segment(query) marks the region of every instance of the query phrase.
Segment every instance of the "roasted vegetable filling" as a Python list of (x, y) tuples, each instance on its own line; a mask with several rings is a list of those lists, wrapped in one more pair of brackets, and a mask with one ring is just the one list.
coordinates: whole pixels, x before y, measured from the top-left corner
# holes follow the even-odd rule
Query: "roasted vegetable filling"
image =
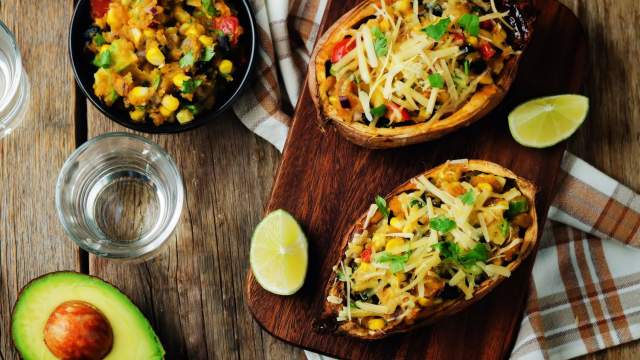
[(446, 300), (471, 299), (479, 286), (485, 281), (493, 278), (510, 276), (508, 264), (517, 258), (527, 229), (532, 225), (529, 200), (518, 189), (514, 180), (476, 171), (463, 171), (460, 166), (449, 165), (430, 177), (421, 176), (413, 180), (409, 189), (386, 200), (379, 196), (371, 206), (362, 226), (349, 242), (344, 258), (334, 269), (337, 273), (337, 279), (343, 286), (344, 299), (331, 294), (327, 299), (332, 304), (343, 304), (337, 321), (354, 321), (362, 327), (371, 331), (383, 330), (389, 325), (404, 322), (411, 323), (418, 313), (434, 307)]
[(95, 24), (87, 31), (87, 48), (95, 55), (93, 63), (97, 68), (94, 76), (93, 92), (109, 106), (119, 103), (128, 110), (132, 122), (142, 122), (149, 119), (156, 125), (177, 122), (184, 124), (190, 122), (200, 111), (213, 108), (216, 91), (223, 89), (233, 80), (234, 73), (238, 65), (237, 56), (238, 41), (243, 31), (233, 10), (220, 0), (114, 0), (106, 4), (101, 0), (92, 0), (92, 12)]
[(374, 8), (374, 15), (346, 32), (345, 37), (333, 45), (331, 56), (326, 65), (327, 77), (320, 85), (320, 91), (328, 97), (328, 102), (341, 119), (379, 128), (396, 127), (436, 121), (444, 118), (460, 109), (483, 86), (494, 84), (501, 75), (506, 62), (521, 51), (510, 47), (508, 33), (512, 28), (506, 20), (510, 13), (504, 9), (499, 9), (494, 0), (453, 1), (449, 0), (384, 0), (373, 2), (370, 6)]

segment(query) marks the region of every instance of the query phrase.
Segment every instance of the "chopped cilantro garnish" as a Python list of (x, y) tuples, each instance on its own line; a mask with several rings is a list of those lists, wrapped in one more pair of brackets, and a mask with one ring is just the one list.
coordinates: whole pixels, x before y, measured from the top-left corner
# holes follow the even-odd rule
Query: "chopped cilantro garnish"
[(194, 65), (195, 59), (192, 52), (190, 51), (185, 54), (182, 57), (179, 61), (179, 65), (182, 69), (183, 68)]
[(106, 41), (101, 33), (97, 33), (93, 38), (94, 43), (98, 46), (100, 46), (106, 44)]
[(430, 220), (429, 224), (431, 228), (441, 233), (447, 233), (452, 230), (456, 228), (456, 222), (453, 220), (443, 216), (439, 216)]
[(111, 52), (108, 48), (106, 50), (99, 52), (94, 59), (93, 62), (94, 65), (101, 68), (109, 68), (111, 64)]
[(463, 254), (461, 248), (456, 243), (450, 242), (441, 242), (432, 246), (439, 251), (443, 260), (453, 262), (461, 265), (464, 267), (470, 267), (474, 266), (476, 262), (484, 262), (488, 259), (489, 251), (486, 245), (481, 243), (476, 244), (473, 249), (470, 250)]
[(202, 0), (201, 2), (203, 10), (205, 11), (207, 15), (212, 16), (216, 16), (218, 15), (218, 11), (214, 5), (214, 1), (212, 0)]
[(201, 57), (201, 61), (206, 62), (210, 61), (215, 55), (214, 46), (212, 45), (213, 46), (205, 47), (203, 50), (202, 56)]
[(345, 275), (342, 271), (338, 271), (337, 273), (337, 277), (339, 281), (345, 282), (347, 281), (347, 277)]
[(467, 13), (462, 16), (457, 22), (469, 35), (474, 36), (478, 36), (480, 30), (479, 21), (479, 17), (476, 15)]
[(389, 215), (389, 210), (387, 207), (387, 205), (385, 199), (379, 195), (377, 195), (375, 199), (375, 203), (380, 211), (383, 215), (383, 216), (388, 217)]
[(417, 206), (419, 208), (421, 208), (425, 206), (425, 203), (420, 199), (414, 199), (410, 201), (409, 205), (410, 207)]
[(387, 109), (385, 104), (378, 106), (371, 109), (371, 115), (374, 117), (378, 117), (382, 116), (386, 113)]
[(384, 34), (382, 32), (378, 27), (376, 27), (372, 29), (372, 33), (374, 37), (374, 48), (377, 56), (381, 57), (387, 55), (388, 49), (388, 41)]
[(469, 189), (467, 192), (459, 197), (462, 202), (467, 205), (473, 205), (475, 201), (475, 193), (473, 189)]
[(182, 84), (181, 92), (187, 94), (193, 93), (202, 83), (203, 81), (200, 79), (187, 79), (189, 80), (184, 80)]
[(499, 223), (499, 228), (501, 235), (506, 237), (508, 235), (509, 231), (509, 222), (505, 219), (504, 218), (500, 224)]
[(523, 213), (529, 210), (529, 206), (528, 202), (526, 198), (522, 196), (519, 196), (509, 202), (509, 209), (505, 212), (505, 216), (510, 218), (521, 213)]
[(428, 76), (428, 80), (432, 88), (443, 88), (444, 86), (444, 80), (442, 77), (439, 73), (433, 73)]
[(445, 18), (438, 21), (438, 23), (430, 25), (421, 30), (424, 32), (435, 41), (440, 41), (446, 32), (451, 21), (450, 18)]
[(194, 104), (190, 104), (183, 106), (190, 111), (193, 115), (197, 115), (200, 111), (200, 107), (198, 105)]
[(390, 271), (395, 274), (396, 273), (403, 270), (405, 264), (408, 260), (410, 256), (410, 253), (406, 253), (402, 255), (394, 255), (390, 254), (385, 251), (383, 251), (376, 257), (376, 261), (380, 263), (388, 262), (390, 267)]
[(464, 72), (466, 76), (469, 76), (470, 65), (469, 60), (465, 60), (464, 63)]

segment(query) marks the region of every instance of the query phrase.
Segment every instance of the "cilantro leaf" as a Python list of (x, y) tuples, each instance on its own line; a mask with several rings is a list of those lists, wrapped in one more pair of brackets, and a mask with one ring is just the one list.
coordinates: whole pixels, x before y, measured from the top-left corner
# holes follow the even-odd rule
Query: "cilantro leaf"
[(214, 1), (212, 0), (203, 0), (201, 1), (203, 10), (205, 11), (207, 15), (212, 16), (216, 16), (218, 15), (218, 11), (214, 5)]
[(456, 228), (456, 222), (453, 220), (443, 216), (439, 216), (430, 220), (429, 224), (431, 228), (441, 233), (447, 233), (452, 230)]
[(106, 41), (101, 33), (97, 33), (93, 38), (94, 43), (98, 46), (100, 46), (106, 44)]
[(373, 28), (372, 33), (374, 37), (374, 49), (376, 53), (377, 56), (381, 57), (387, 55), (388, 51), (388, 41), (386, 37), (377, 26)]
[(406, 262), (407, 262), (410, 256), (410, 253), (406, 253), (402, 255), (392, 255), (383, 250), (376, 259), (377, 262), (382, 263), (388, 262), (390, 267), (390, 271), (394, 274), (403, 270)]
[(489, 256), (489, 251), (486, 244), (478, 243), (473, 248), (463, 255), (459, 256), (458, 261), (462, 266), (468, 267), (473, 265), (477, 262), (486, 262)]
[(185, 54), (182, 57), (179, 61), (179, 65), (181, 68), (185, 68), (186, 67), (191, 66), (195, 63), (195, 59), (192, 52), (190, 51)]
[(504, 218), (500, 224), (499, 223), (499, 228), (501, 235), (506, 237), (508, 235), (509, 231), (509, 222), (505, 219)]
[(388, 217), (389, 215), (389, 210), (387, 207), (387, 205), (385, 199), (379, 195), (377, 195), (375, 199), (375, 202), (378, 208), (383, 215), (383, 216)]
[(424, 32), (435, 41), (440, 41), (446, 32), (451, 21), (450, 18), (445, 18), (438, 21), (438, 23), (430, 25), (421, 30)]
[(479, 17), (476, 15), (467, 13), (462, 16), (457, 22), (469, 35), (474, 36), (478, 36), (480, 30), (479, 21)]
[(193, 115), (197, 115), (200, 111), (201, 110), (199, 106), (195, 104), (190, 104), (183, 106), (190, 111)]
[(486, 262), (489, 256), (489, 251), (486, 244), (479, 243), (475, 245), (473, 249), (472, 249), (463, 254), (460, 247), (456, 243), (450, 242), (441, 242), (432, 246), (439, 251), (443, 260), (453, 262), (459, 264), (464, 267), (467, 268), (475, 266), (476, 262)]
[(416, 207), (421, 208), (425, 206), (425, 203), (420, 199), (414, 199), (410, 201), (409, 206), (409, 207), (418, 206)]
[(181, 91), (182, 93), (189, 94), (195, 92), (196, 89), (201, 85), (203, 81), (199, 79), (188, 79), (183, 81)]
[(433, 73), (428, 76), (428, 80), (432, 88), (443, 88), (444, 86), (444, 80), (442, 77), (439, 73)]
[(212, 60), (215, 55), (214, 45), (209, 47), (205, 47), (203, 50), (202, 56), (201, 57), (201, 61), (206, 62)]
[(464, 204), (469, 205), (473, 205), (475, 201), (475, 193), (473, 189), (469, 189), (467, 192), (459, 197)]
[(338, 271), (337, 273), (337, 277), (339, 281), (345, 282), (347, 281), (347, 277), (345, 275), (342, 271)]
[(103, 68), (109, 68), (111, 65), (111, 51), (108, 49), (105, 50), (100, 52), (94, 57), (93, 64), (98, 67)]
[(387, 109), (386, 105), (382, 104), (382, 105), (375, 107), (371, 109), (371, 115), (374, 117), (378, 117), (382, 116), (386, 113)]

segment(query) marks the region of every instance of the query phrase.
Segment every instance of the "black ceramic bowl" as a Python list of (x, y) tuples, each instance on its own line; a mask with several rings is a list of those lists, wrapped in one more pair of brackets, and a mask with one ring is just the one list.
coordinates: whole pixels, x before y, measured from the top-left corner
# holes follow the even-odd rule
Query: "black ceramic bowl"
[(209, 122), (231, 105), (239, 96), (242, 90), (249, 81), (252, 69), (256, 60), (257, 52), (257, 36), (254, 15), (248, 0), (227, 0), (227, 4), (237, 12), (237, 16), (244, 31), (239, 41), (240, 63), (234, 74), (234, 81), (216, 94), (216, 103), (212, 109), (199, 114), (189, 123), (182, 125), (177, 122), (163, 124), (157, 127), (148, 119), (144, 122), (133, 122), (128, 113), (121, 104), (117, 103), (109, 107), (93, 93), (94, 74), (97, 69), (92, 63), (94, 55), (86, 49), (85, 33), (92, 24), (92, 20), (90, 8), (90, 0), (78, 0), (70, 26), (69, 39), (69, 51), (76, 81), (88, 99), (105, 115), (119, 124), (134, 130), (150, 133), (176, 133), (197, 127)]

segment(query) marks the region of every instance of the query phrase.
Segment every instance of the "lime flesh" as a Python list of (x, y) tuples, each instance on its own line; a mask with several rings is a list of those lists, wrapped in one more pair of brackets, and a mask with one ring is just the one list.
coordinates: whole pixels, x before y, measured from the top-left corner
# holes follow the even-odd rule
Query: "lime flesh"
[(250, 252), (250, 262), (253, 274), (258, 283), (267, 291), (280, 295), (292, 295), (302, 287), (306, 274), (308, 262), (308, 247), (307, 240), (301, 228), (297, 222), (290, 214), (283, 210), (276, 210), (268, 215), (259, 223), (254, 232), (251, 243)]
[(531, 100), (516, 107), (508, 116), (509, 126), (513, 138), (522, 145), (537, 148), (542, 148), (552, 146), (570, 137), (585, 120), (589, 108), (589, 99), (580, 95), (559, 95)]

